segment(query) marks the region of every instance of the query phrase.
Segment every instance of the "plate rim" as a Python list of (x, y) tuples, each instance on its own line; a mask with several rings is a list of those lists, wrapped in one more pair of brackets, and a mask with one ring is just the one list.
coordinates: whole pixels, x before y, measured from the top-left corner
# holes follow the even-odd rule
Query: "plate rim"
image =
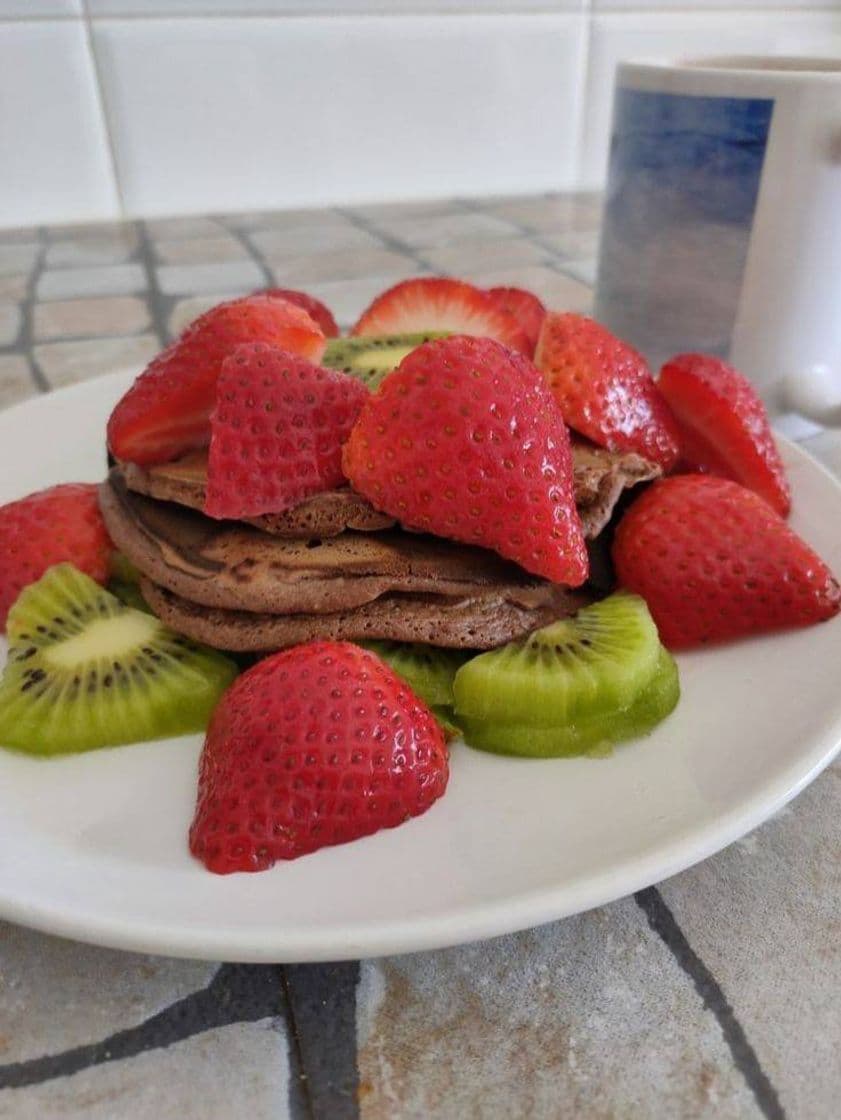
[[(550, 887), (537, 888), (488, 902), (451, 907), (446, 913), (399, 920), (359, 922), (346, 926), (339, 945), (335, 926), (326, 929), (298, 927), (293, 938), (285, 937), (281, 927), (244, 934), (243, 929), (174, 927), (152, 922), (143, 926), (117, 918), (79, 914), (63, 906), (17, 901), (0, 880), (0, 917), (38, 931), (104, 947), (185, 958), (260, 963), (338, 961), (433, 950), (504, 935), (557, 920), (615, 901), (673, 876), (716, 854), (769, 819), (814, 781), (841, 751), (841, 710), (834, 722), (782, 771), (758, 786), (738, 805), (704, 823), (677, 831), (667, 843), (583, 877)], [(17, 403), (2, 410), (2, 418), (12, 418), (72, 396), (83, 396), (95, 385), (126, 383), (132, 379), (128, 372), (109, 373)], [(841, 481), (804, 448), (777, 433), (777, 439), (788, 457), (803, 461), (833, 487), (841, 503)]]

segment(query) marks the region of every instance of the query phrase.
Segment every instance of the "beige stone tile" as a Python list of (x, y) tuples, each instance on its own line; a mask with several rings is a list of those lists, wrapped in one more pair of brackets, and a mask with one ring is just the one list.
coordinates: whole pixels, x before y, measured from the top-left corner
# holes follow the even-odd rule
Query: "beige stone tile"
[(37, 242), (39, 236), (37, 227), (17, 227), (19, 228), (0, 229), (0, 245), (5, 245)]
[(299, 209), (276, 211), (255, 211), (226, 215), (224, 219), (226, 224), (232, 228), (247, 230), (271, 229), (286, 230), (301, 226), (327, 228), (344, 228), (349, 220), (335, 210), (314, 208)]
[(47, 227), (47, 236), (49, 241), (57, 241), (76, 240), (89, 238), (98, 239), (113, 239), (132, 238), (136, 237), (136, 228), (134, 222), (86, 222), (55, 225)]
[(144, 291), (147, 286), (147, 277), (142, 265), (137, 262), (116, 265), (82, 268), (64, 268), (44, 271), (39, 278), (37, 286), (37, 297), (42, 300), (59, 299), (102, 295), (129, 294)]
[[(38, 390), (32, 378), (28, 359), (20, 354), (0, 355), (0, 409), (9, 406), (36, 394)], [(2, 1051), (0, 1051), (0, 1063), (2, 1063)]]
[(164, 294), (173, 295), (223, 292), (232, 290), (245, 293), (266, 283), (263, 272), (255, 262), (249, 259), (206, 264), (162, 265), (156, 268), (158, 283)]
[(376, 296), (392, 285), (395, 281), (389, 278), (364, 276), (347, 280), (321, 284), (309, 284), (307, 290), (313, 295), (324, 302), (331, 310), (341, 328), (346, 329), (352, 326)]
[(592, 257), (581, 260), (568, 260), (564, 259), (561, 264), (563, 271), (588, 286), (594, 288), (596, 284), (598, 262), (596, 258)]
[(468, 271), (464, 278), (482, 287), (501, 286), (521, 287), (534, 292), (551, 310), (576, 311), (588, 314), (592, 307), (592, 291), (587, 285), (549, 268), (538, 266), (524, 266), (516, 268)]
[(154, 249), (157, 260), (164, 264), (199, 264), (235, 261), (249, 258), (248, 251), (237, 238), (227, 235), (223, 237), (207, 238), (196, 238), (168, 241), (156, 241)]
[(63, 337), (111, 336), (134, 333), (145, 330), (150, 326), (150, 316), (146, 301), (129, 295), (88, 299), (55, 301), (36, 304), (33, 310), (33, 328), (35, 339), (42, 340)]
[(7, 245), (0, 245), (0, 276), (8, 276), (23, 273), (28, 273), (32, 269), (41, 250), (41, 246), (36, 242), (26, 242), (26, 243)]
[(271, 263), (288, 255), (297, 256), (304, 254), (338, 250), (357, 250), (364, 251), (382, 249), (382, 243), (378, 238), (346, 222), (341, 225), (333, 222), (322, 224), (298, 225), (287, 229), (259, 230), (250, 233), (250, 240), (262, 255)]
[(208, 985), (219, 967), (213, 963), (184, 961), (107, 950), (48, 936), (0, 922), (0, 1064), (29, 1060), (104, 1039), (119, 1030), (138, 1025), (170, 1004)]
[(149, 333), (132, 337), (92, 339), (81, 341), (68, 341), (38, 344), (33, 348), (34, 358), (45, 377), (54, 388), (82, 381), (102, 374), (120, 371), (139, 373), (142, 369), (160, 349), (157, 338)]
[(594, 258), (598, 252), (599, 238), (598, 230), (591, 231), (569, 231), (559, 234), (543, 234), (540, 238), (541, 243), (547, 246), (557, 253), (563, 256), (578, 259)]
[(112, 233), (93, 236), (70, 237), (55, 241), (47, 247), (45, 258), (45, 266), (49, 268), (58, 267), (78, 267), (117, 264), (127, 261), (137, 248), (138, 241), (136, 232), (131, 228)]
[(839, 760), (772, 821), (720, 854), (662, 885), (660, 890), (692, 946), (714, 974), (752, 1044), (789, 1117), (820, 1119), (838, 1115), (841, 1021), (841, 765)]
[(390, 224), (397, 221), (440, 217), (465, 214), (466, 209), (450, 200), (441, 200), (421, 201), (402, 203), (388, 203), (351, 207), (348, 212), (359, 216), (365, 221), (377, 225), (383, 222)]
[(288, 1095), (289, 1064), (286, 1038), (277, 1021), (265, 1020), (254, 1023), (239, 1024), (207, 1031), (168, 1048), (146, 1052), (132, 1059), (108, 1063), (33, 1087), (0, 1092), (0, 1120), (242, 1120), (289, 1120)]
[(18, 303), (0, 302), (0, 345), (7, 346), (12, 344), (18, 336), (21, 322), (21, 311)]
[(22, 299), (26, 296), (29, 282), (29, 277), (25, 274), (15, 274), (17, 275), (0, 276), (0, 299), (9, 299), (13, 300)]
[(506, 238), (492, 241), (466, 241), (440, 248), (423, 249), (419, 251), (421, 257), (432, 270), (455, 276), (461, 275), (465, 270), (472, 271), (490, 270), (508, 266), (538, 264), (551, 256), (545, 249), (532, 243), (524, 238)]
[(362, 1120), (391, 1120), (396, 1117), (433, 1117), (437, 1120), (482, 1120), (486, 1117), (537, 1120), (585, 1118), (758, 1120), (761, 1114), (733, 1061), (717, 1023), (663, 942), (653, 933), (632, 899), (513, 937), (440, 952), (362, 962), (357, 1009)]
[(243, 292), (232, 292), (192, 297), (181, 300), (176, 304), (171, 313), (168, 325), (169, 332), (171, 337), (181, 333), (183, 329), (197, 317), (219, 303), (239, 296)]
[(468, 213), (408, 219), (400, 217), (378, 221), (376, 228), (414, 248), (444, 247), (451, 243), (477, 239), (486, 240), (517, 236), (518, 231), (508, 222), (491, 215)]
[(271, 269), (276, 283), (283, 286), (302, 287), (316, 283), (343, 280), (355, 277), (392, 277), (396, 279), (416, 272), (418, 267), (412, 260), (398, 253), (383, 249), (366, 251), (348, 250), (293, 256), (273, 262)]
[(177, 218), (150, 220), (146, 222), (146, 228), (149, 235), (153, 240), (178, 240), (190, 238), (198, 238), (203, 239), (219, 237), (226, 232), (219, 222), (205, 217), (183, 217)]
[(551, 232), (567, 229), (584, 231), (598, 229), (601, 221), (602, 201), (600, 194), (587, 193), (576, 195), (540, 196), (485, 203), (482, 207), (483, 211), (531, 230)]

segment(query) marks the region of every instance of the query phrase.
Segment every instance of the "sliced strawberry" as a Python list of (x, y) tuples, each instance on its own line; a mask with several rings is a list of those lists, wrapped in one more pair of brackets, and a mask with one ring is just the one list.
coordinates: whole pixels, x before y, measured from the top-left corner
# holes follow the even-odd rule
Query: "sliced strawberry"
[(498, 308), (512, 315), (520, 325), (529, 342), (528, 356), (532, 356), (536, 347), (541, 327), (547, 311), (543, 303), (532, 293), (526, 290), (514, 287), (494, 287), (486, 291)]
[(738, 481), (761, 496), (784, 517), (790, 512), (790, 489), (763, 403), (750, 382), (732, 366), (717, 357), (700, 354), (681, 354), (670, 359), (662, 369), (658, 385), (681, 427), (682, 461), (691, 469), (700, 470)]
[(661, 395), (642, 356), (595, 321), (579, 314), (549, 312), (543, 321), (534, 361), (546, 378), (569, 426), (595, 443), (614, 451), (633, 451), (669, 470), (676, 464), (679, 454), (679, 430), (667, 404)]
[(211, 429), (205, 510), (211, 517), (235, 519), (284, 512), (313, 494), (335, 488), (345, 482), (341, 464), (342, 448), (369, 392), (362, 382), (343, 373), (315, 366), (304, 358), (257, 342), (239, 345), (223, 363), (216, 389), (216, 404), (210, 420)]
[(488, 294), (465, 282), (444, 278), (418, 278), (401, 282), (379, 295), (362, 315), (351, 331), (352, 335), (375, 336), (437, 331), (446, 331), (494, 339), (515, 350), (529, 354), (529, 340), (519, 323), (509, 312), (500, 309)]
[(191, 449), (207, 445), (210, 435), (209, 416), (214, 403), (216, 381), (225, 358), (242, 342), (261, 341), (319, 361), (326, 343), (323, 333), (303, 309), (283, 300), (256, 295), (220, 304), (190, 324), (178, 339), (153, 360), (115, 407), (108, 422), (108, 446), (115, 458), (147, 466), (168, 461)]
[(260, 294), (273, 298), (279, 298), (303, 308), (320, 328), (326, 338), (339, 337), (339, 328), (331, 311), (322, 301), (302, 291), (280, 288), (270, 288), (253, 294)]
[(99, 509), (96, 484), (70, 483), (52, 487), (0, 507), (0, 632), (4, 629), (8, 611), (24, 587), (39, 580), (49, 567), (68, 561), (98, 582), (105, 583), (109, 572), (109, 561), (113, 548)]
[(807, 625), (833, 617), (841, 608), (841, 589), (827, 566), (762, 498), (733, 481), (702, 475), (683, 475), (656, 481), (630, 508), (618, 525), (613, 544), (613, 558), (619, 583), (645, 597), (664, 643), (672, 648), (685, 648), (769, 630)]
[(526, 358), (491, 339), (455, 336), (425, 343), (411, 352), (386, 379), (365, 405), (344, 449), (344, 469), (356, 490), (407, 527), (494, 550), (533, 573), (570, 586), (579, 586), (588, 576), (588, 562), (580, 520), (574, 503), (572, 461), (568, 434), (556, 404), (538, 372)]
[(448, 779), (448, 752), (444, 738), (430, 710), (395, 673), (374, 654), (349, 643), (321, 641), (295, 647), (266, 658), (240, 676), (221, 699), (208, 730), (200, 762), (197, 805), (189, 836), (190, 850), (212, 873), (256, 872), (331, 845), (345, 843), (400, 824), (427, 811), (445, 791)]

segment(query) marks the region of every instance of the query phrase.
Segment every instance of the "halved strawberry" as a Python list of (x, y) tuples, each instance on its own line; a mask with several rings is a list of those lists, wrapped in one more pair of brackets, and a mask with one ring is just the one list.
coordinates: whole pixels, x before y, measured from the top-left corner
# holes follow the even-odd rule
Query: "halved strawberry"
[(255, 296), (261, 294), (269, 297), (282, 299), (304, 309), (316, 323), (322, 331), (326, 338), (334, 338), (339, 336), (339, 328), (331, 311), (323, 302), (305, 292), (282, 288), (269, 288), (259, 292), (254, 292)]
[(537, 296), (526, 290), (514, 287), (494, 287), (486, 291), (498, 308), (512, 315), (518, 322), (528, 338), (530, 347), (529, 356), (533, 355), (543, 321), (547, 313), (547, 309)]
[(544, 319), (534, 359), (550, 386), (568, 425), (597, 444), (613, 451), (631, 451), (659, 464), (667, 471), (674, 467), (679, 455), (679, 429), (668, 405), (660, 394), (644, 359), (639, 353), (600, 324), (580, 314), (549, 312)]
[(374, 336), (434, 331), (445, 331), (466, 335), (492, 338), (513, 349), (530, 355), (529, 338), (512, 314), (499, 308), (488, 294), (468, 283), (449, 278), (417, 278), (400, 282), (378, 296), (362, 315), (351, 331), (351, 335)]
[(217, 384), (216, 404), (210, 420), (212, 433), (209, 451), (205, 510), (211, 517), (240, 519), (291, 509), (310, 495), (343, 485), (342, 448), (370, 391), (361, 381), (338, 371), (318, 367), (302, 357), (256, 342), (238, 346), (224, 362)]
[(688, 353), (674, 356), (663, 367), (657, 384), (681, 427), (682, 460), (690, 469), (702, 471), (738, 481), (764, 498), (781, 516), (788, 516), (791, 502), (789, 486), (763, 403), (750, 382), (731, 365), (714, 356)]
[(297, 353), (318, 362), (327, 343), (321, 330), (303, 309), (283, 300), (254, 295), (215, 306), (186, 328), (180, 337), (153, 360), (115, 407), (108, 422), (108, 447), (116, 459), (147, 465), (169, 461), (189, 450), (207, 445), (210, 435), (209, 417), (214, 403), (216, 381), (225, 358), (241, 343), (259, 341)]

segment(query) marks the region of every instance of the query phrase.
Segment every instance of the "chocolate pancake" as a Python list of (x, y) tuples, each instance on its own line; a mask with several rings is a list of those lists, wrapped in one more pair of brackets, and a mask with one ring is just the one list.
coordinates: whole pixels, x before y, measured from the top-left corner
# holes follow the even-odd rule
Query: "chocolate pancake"
[[(575, 496), (585, 535), (589, 540), (598, 535), (607, 523), (623, 490), (661, 474), (658, 466), (633, 453), (612, 452), (575, 441), (573, 447)], [(325, 538), (335, 536), (349, 529), (356, 531), (378, 531), (395, 525), (395, 520), (375, 510), (364, 498), (348, 486), (336, 490), (315, 495), (285, 513), (242, 519), (248, 523), (274, 535), (294, 539)], [(206, 451), (194, 452), (175, 462), (144, 469), (132, 464), (124, 464), (122, 468), (126, 485), (131, 491), (199, 510), (204, 508), (207, 460)]]
[(453, 648), (478, 649), (494, 648), (580, 609), (590, 598), (584, 593), (574, 592), (555, 585), (542, 603), (529, 609), (490, 589), (468, 598), (453, 599), (427, 594), (389, 594), (353, 610), (322, 614), (279, 615), (212, 608), (191, 602), (145, 578), (141, 580), (141, 591), (156, 615), (174, 629), (198, 641), (227, 651), (269, 652), (314, 639), (349, 640), (381, 639), (424, 643)]
[(504, 603), (525, 616), (556, 604), (559, 589), (486, 550), (396, 530), (379, 533), (346, 532), (332, 539), (303, 541), (279, 538), (238, 522), (215, 521), (182, 506), (151, 499), (128, 490), (118, 467), (100, 489), (100, 504), (111, 539), (148, 579), (194, 604), (231, 611), (247, 611), (271, 615), (309, 615), (351, 611), (391, 593), (435, 596), (437, 600), (471, 601), (480, 596)]

